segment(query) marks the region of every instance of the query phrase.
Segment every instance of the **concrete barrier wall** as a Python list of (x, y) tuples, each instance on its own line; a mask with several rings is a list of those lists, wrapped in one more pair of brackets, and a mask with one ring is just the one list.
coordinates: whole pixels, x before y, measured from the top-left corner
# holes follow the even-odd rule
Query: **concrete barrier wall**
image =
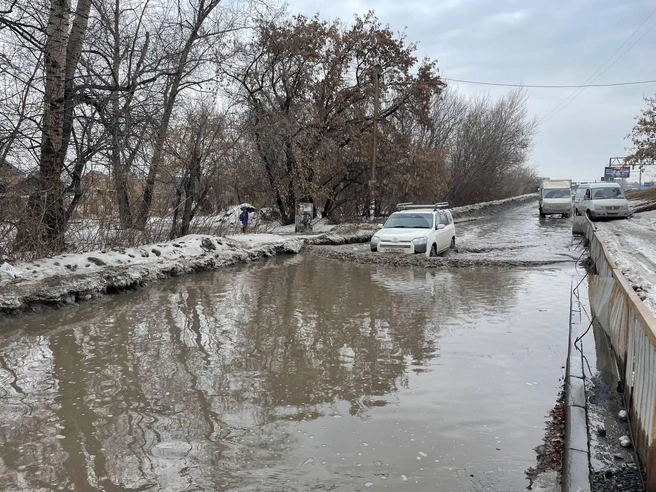
[(575, 226), (584, 232), (589, 244), (590, 255), (594, 266), (594, 273), (590, 275), (589, 291), (591, 306), (594, 314), (601, 326), (610, 338), (623, 382), (625, 403), (628, 411), (634, 446), (647, 474), (647, 491), (656, 491), (656, 427), (653, 422), (656, 417), (656, 318), (640, 299), (624, 276), (615, 264), (595, 232), (595, 225), (585, 217), (577, 217)]

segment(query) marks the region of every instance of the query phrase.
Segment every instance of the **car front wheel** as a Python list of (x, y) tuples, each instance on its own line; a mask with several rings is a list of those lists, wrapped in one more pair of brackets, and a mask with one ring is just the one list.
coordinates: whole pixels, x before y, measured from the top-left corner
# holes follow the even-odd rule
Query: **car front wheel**
[(450, 247), (451, 249), (455, 249), (456, 245), (456, 241), (454, 236), (451, 241)]
[(437, 257), (437, 249), (436, 244), (434, 244), (431, 246), (430, 253), (430, 257)]

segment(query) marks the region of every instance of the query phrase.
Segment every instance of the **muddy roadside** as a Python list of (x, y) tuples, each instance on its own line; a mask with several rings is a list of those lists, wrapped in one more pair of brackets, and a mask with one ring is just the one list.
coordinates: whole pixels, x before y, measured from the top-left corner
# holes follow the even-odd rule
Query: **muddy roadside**
[[(0, 272), (0, 316), (5, 317), (49, 307), (61, 307), (105, 295), (137, 288), (157, 280), (249, 262), (282, 254), (297, 254), (303, 249), (358, 244), (364, 247), (378, 228), (374, 223), (336, 225), (327, 233), (306, 235), (247, 234), (228, 238), (209, 235), (190, 235), (172, 241), (115, 250), (60, 255), (12, 265), (8, 272)], [(532, 194), (452, 209), (455, 220), (471, 221), (490, 213), (517, 206), (536, 197)], [(427, 264), (424, 258), (387, 258), (375, 260), (394, 266), (456, 267), (485, 264), (494, 265), (499, 263), (492, 260), (480, 264), (457, 258), (440, 259)], [(359, 257), (350, 258), (338, 249), (332, 252), (326, 247), (325, 254), (344, 260), (360, 261)], [(515, 266), (529, 266), (526, 262), (516, 261)]]
[(555, 406), (550, 412), (545, 425), (545, 435), (543, 439), (543, 443), (535, 448), (536, 456), (536, 466), (525, 471), (529, 484), (528, 489), (536, 491), (559, 490), (562, 479), (565, 432), (565, 394), (562, 388)]
[(253, 243), (206, 235), (190, 235), (172, 241), (110, 251), (95, 251), (86, 253), (58, 255), (28, 263), (15, 264), (16, 277), (5, 273), (0, 276), (0, 318), (50, 307), (59, 307), (96, 298), (100, 296), (138, 288), (156, 280), (246, 263), (285, 254), (298, 254), (306, 244), (315, 245), (340, 245), (370, 241), (373, 230), (343, 227), (334, 232), (309, 237), (279, 236), (272, 235)]
[(303, 245), (301, 241), (288, 240), (246, 248), (232, 241), (210, 236), (190, 235), (173, 241), (113, 251), (99, 251), (82, 254), (64, 254), (27, 263), (18, 263), (15, 268), (19, 275), (12, 277), (6, 274), (0, 277), (0, 316), (11, 316), (27, 311), (34, 311), (49, 307), (58, 307), (92, 299), (103, 295), (134, 289), (156, 280), (248, 262), (277, 255), (298, 253)]
[(487, 249), (482, 250), (482, 254), (468, 254), (466, 249), (456, 249), (445, 253), (438, 257), (428, 258), (424, 255), (402, 255), (373, 253), (369, 251), (369, 245), (351, 245), (345, 248), (333, 247), (311, 247), (307, 249), (312, 252), (326, 258), (342, 261), (402, 268), (415, 267), (434, 269), (445, 268), (492, 267), (537, 267), (567, 263), (571, 263), (576, 259), (564, 256), (559, 258), (529, 258), (525, 259), (509, 257), (500, 253), (506, 250), (491, 251)]

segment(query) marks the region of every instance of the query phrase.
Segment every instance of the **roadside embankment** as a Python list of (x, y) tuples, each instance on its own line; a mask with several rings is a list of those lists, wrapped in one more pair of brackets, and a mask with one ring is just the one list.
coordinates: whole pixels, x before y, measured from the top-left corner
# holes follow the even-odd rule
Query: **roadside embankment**
[(589, 296), (593, 315), (610, 341), (616, 361), (631, 431), (629, 445), (634, 447), (647, 474), (647, 490), (656, 490), (656, 426), (654, 422), (656, 415), (656, 326), (656, 319), (615, 262), (613, 256), (597, 226), (586, 218), (577, 218), (588, 241), (593, 270), (589, 282)]
[(656, 210), (656, 187), (643, 190), (632, 190), (627, 192), (626, 196), (629, 201), (632, 210), (637, 213), (652, 211)]
[(20, 263), (13, 265), (20, 276), (0, 274), (0, 315), (16, 314), (31, 309), (47, 306), (56, 307), (94, 298), (101, 295), (135, 288), (155, 280), (195, 272), (215, 269), (240, 263), (244, 263), (280, 254), (297, 253), (302, 249), (302, 241), (293, 239), (263, 243), (250, 248), (222, 238), (199, 235), (190, 235), (173, 241), (114, 251), (99, 251), (80, 254), (65, 254), (43, 259), (30, 263)]
[[(297, 235), (293, 234), (249, 234), (224, 237), (208, 235), (189, 235), (172, 241), (108, 251), (64, 254), (29, 262), (17, 262), (0, 269), (0, 315), (10, 315), (47, 306), (56, 307), (94, 298), (106, 294), (136, 288), (150, 282), (163, 278), (219, 268), (282, 254), (297, 253), (306, 245), (312, 246), (343, 245), (368, 242), (377, 229), (376, 224), (364, 223), (333, 226), (330, 231), (320, 234)], [(479, 215), (486, 211), (513, 206), (534, 198), (533, 194), (518, 197), (451, 209), (455, 217)], [(459, 260), (451, 260), (439, 266), (461, 266)], [(405, 258), (399, 261), (407, 263), (418, 259)]]
[(604, 244), (611, 258), (631, 284), (636, 293), (655, 316), (656, 314), (656, 211), (636, 213), (630, 219), (595, 223), (595, 234)]
[(456, 223), (468, 219), (474, 218), (483, 215), (493, 210), (496, 211), (504, 210), (538, 198), (538, 193), (531, 193), (505, 199), (469, 205), (450, 209)]

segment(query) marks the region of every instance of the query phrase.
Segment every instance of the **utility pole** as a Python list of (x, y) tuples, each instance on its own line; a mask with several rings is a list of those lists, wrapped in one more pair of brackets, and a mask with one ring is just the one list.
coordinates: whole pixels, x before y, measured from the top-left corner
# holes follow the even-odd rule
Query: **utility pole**
[(382, 67), (376, 63), (374, 77), (374, 105), (373, 128), (373, 134), (372, 165), (370, 187), (371, 196), (370, 211), (370, 220), (374, 222), (376, 199), (376, 170), (377, 148), (377, 137), (379, 113), (379, 81)]

